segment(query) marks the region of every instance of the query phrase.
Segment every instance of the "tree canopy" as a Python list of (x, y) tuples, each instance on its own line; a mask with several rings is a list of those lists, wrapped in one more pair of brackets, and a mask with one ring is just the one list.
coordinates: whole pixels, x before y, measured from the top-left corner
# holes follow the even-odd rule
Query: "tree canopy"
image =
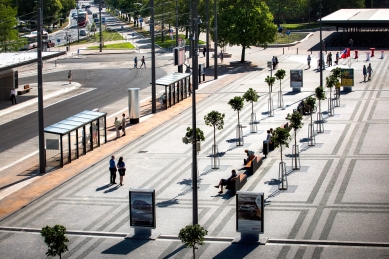
[[(18, 35), (16, 30), (14, 28), (17, 24), (16, 13), (17, 15), (17, 10), (11, 6), (11, 4), (9, 0), (0, 0), (0, 42), (2, 42), (2, 47), (4, 46), (8, 46), (8, 42), (14, 40), (18, 39)], [(1, 50), (4, 51), (8, 51), (7, 47)]]
[[(219, 39), (226, 44), (242, 46), (241, 62), (245, 62), (245, 49), (254, 46), (266, 46), (268, 42), (272, 42), (276, 35), (276, 27), (273, 23), (273, 17), (265, 3), (259, 0), (220, 0), (218, 3), (218, 20), (217, 27), (218, 39)], [(213, 20), (212, 18), (211, 24), (213, 24)]]

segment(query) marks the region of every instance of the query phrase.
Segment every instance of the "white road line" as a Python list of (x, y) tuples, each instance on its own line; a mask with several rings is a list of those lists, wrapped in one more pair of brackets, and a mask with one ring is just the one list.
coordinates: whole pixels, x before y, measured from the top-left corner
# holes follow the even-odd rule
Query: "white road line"
[(26, 156), (23, 157), (17, 160), (12, 163), (1, 168), (0, 167), (0, 172), (19, 163), (32, 156), (38, 153), (40, 151), (38, 150), (36, 151), (35, 151)]
[(43, 176), (35, 176), (27, 180), (21, 182), (12, 186), (11, 186), (0, 192), (0, 200), (13, 193), (28, 185), (34, 181), (38, 179)]

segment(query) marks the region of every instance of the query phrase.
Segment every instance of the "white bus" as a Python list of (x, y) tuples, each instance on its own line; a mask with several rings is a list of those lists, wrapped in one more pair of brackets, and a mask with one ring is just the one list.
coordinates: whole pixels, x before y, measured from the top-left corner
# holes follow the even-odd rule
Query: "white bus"
[[(27, 44), (21, 49), (28, 50), (33, 49), (38, 47), (37, 37), (38, 39), (37, 31), (34, 31), (29, 34), (30, 35), (24, 35), (20, 37), (23, 38), (27, 40)], [(47, 47), (54, 47), (54, 42), (50, 41), (48, 41), (48, 33), (45, 31), (43, 31), (42, 36), (42, 41), (47, 43)]]

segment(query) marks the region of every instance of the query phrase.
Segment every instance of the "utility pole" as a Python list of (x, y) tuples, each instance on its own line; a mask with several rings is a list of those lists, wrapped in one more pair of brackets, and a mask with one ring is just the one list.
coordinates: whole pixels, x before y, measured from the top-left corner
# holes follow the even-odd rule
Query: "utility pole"
[(209, 0), (206, 0), (206, 68), (209, 68), (209, 48), (210, 44), (209, 43)]
[(99, 19), (100, 35), (99, 34), (100, 42), (100, 52), (102, 52), (102, 21), (101, 17), (102, 5), (102, 0), (100, 0), (99, 3)]
[(217, 50), (217, 15), (217, 2), (218, 1), (214, 0), (214, 79), (218, 79), (218, 68), (217, 59), (218, 55)]
[[(37, 59), (38, 86), (38, 120), (39, 142), (39, 170), (40, 174), (46, 174), (46, 167), (45, 169), (46, 163), (45, 149), (44, 138), (44, 124), (43, 101), (43, 93), (42, 62), (42, 43), (43, 21), (41, 10), (41, 8), (37, 8), (37, 13), (38, 27), (37, 34), (38, 38)], [(42, 6), (42, 0), (40, 0), (40, 6)]]
[(152, 66), (151, 77), (152, 83), (151, 81), (152, 93), (152, 113), (156, 113), (156, 73), (155, 54), (155, 35), (154, 30), (155, 26), (154, 13), (154, 0), (150, 0), (151, 16), (150, 26), (151, 44), (151, 60)]
[(320, 85), (322, 88), (323, 84), (323, 65), (325, 68), (325, 65), (323, 63), (324, 61), (322, 57), (323, 57), (323, 53), (322, 55), (323, 50), (322, 33), (322, 15), (321, 11), (322, 7), (322, 2), (323, 1), (319, 0), (319, 6), (320, 30), (320, 56), (319, 60), (320, 68)]

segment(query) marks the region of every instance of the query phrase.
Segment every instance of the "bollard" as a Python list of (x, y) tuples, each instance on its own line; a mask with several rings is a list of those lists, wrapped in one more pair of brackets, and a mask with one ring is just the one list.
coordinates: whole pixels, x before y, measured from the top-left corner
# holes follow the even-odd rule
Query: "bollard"
[(297, 55), (298, 53), (298, 47), (297, 49)]
[(283, 55), (284, 53), (284, 47), (283, 49)]
[(55, 60), (55, 67), (57, 67), (57, 60)]
[(384, 59), (384, 50), (381, 50), (381, 59)]

